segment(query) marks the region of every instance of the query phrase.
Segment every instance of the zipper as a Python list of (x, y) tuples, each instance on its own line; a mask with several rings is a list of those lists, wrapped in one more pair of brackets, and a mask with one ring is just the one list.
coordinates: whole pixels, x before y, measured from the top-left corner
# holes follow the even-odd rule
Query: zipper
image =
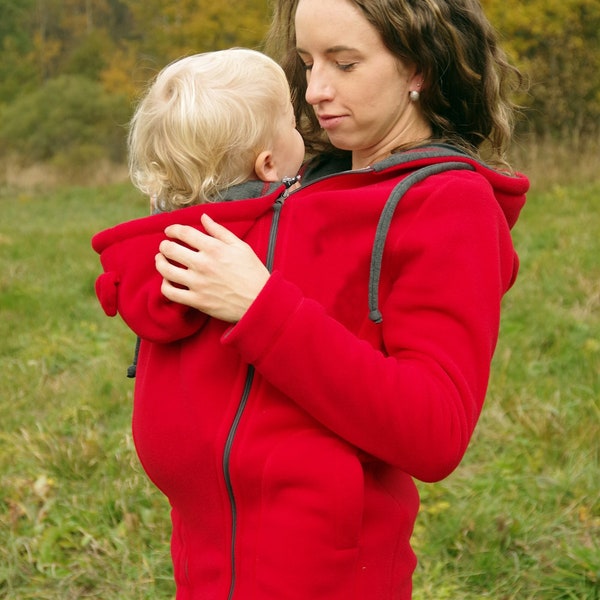
[(223, 460), (223, 467), (226, 487), (232, 513), (232, 524), (230, 557), (231, 565), (231, 579), (228, 600), (232, 600), (236, 581), (235, 548), (237, 521), (237, 510), (229, 466), (232, 447), (235, 436), (250, 393), (254, 376), (254, 369), (253, 365), (249, 365), (246, 377), (243, 393), (225, 444)]
[[(232, 600), (234, 594), (236, 582), (236, 565), (235, 552), (237, 528), (237, 506), (231, 478), (230, 467), (231, 452), (239, 424), (247, 404), (252, 387), (255, 373), (254, 365), (249, 365), (247, 371), (242, 395), (225, 443), (223, 458), (223, 468), (225, 483), (231, 510), (232, 522), (231, 542), (230, 551), (231, 581), (227, 600)], [(267, 269), (271, 272), (273, 267), (276, 242), (281, 210), (289, 192), (289, 188), (296, 182), (297, 178), (283, 180), (287, 188), (284, 193), (276, 199), (273, 205), (273, 217), (269, 233), (266, 261), (265, 262)]]
[(274, 262), (275, 246), (277, 239), (277, 234), (279, 223), (281, 210), (286, 197), (285, 194), (275, 200), (273, 207), (273, 217), (269, 235), (266, 261), (265, 263), (269, 272), (272, 272), (273, 264)]

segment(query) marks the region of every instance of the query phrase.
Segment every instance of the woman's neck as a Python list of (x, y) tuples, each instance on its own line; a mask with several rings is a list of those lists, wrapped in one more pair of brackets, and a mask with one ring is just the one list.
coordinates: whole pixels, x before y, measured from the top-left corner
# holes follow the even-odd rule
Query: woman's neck
[(411, 125), (411, 127), (392, 136), (384, 142), (376, 146), (362, 150), (356, 150), (352, 152), (352, 169), (356, 170), (368, 167), (388, 157), (395, 152), (398, 148), (415, 146), (423, 144), (432, 137), (432, 129), (428, 122), (419, 122)]

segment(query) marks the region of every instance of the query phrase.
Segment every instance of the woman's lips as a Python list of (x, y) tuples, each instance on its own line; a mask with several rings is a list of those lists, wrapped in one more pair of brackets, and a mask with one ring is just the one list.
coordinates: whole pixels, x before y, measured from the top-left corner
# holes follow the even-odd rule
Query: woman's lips
[(346, 117), (345, 115), (334, 115), (322, 114), (317, 116), (320, 125), (322, 129), (328, 130), (332, 129), (338, 126)]

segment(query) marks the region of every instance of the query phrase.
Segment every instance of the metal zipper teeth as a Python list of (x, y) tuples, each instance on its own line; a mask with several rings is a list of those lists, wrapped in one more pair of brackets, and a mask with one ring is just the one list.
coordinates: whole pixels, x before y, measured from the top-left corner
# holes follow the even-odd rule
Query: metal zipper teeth
[[(223, 460), (223, 468), (226, 488), (232, 513), (231, 552), (230, 556), (231, 566), (231, 579), (228, 600), (232, 600), (235, 589), (236, 579), (236, 565), (235, 552), (237, 528), (237, 509), (230, 470), (230, 460), (233, 444), (241, 418), (244, 412), (251, 390), (255, 372), (254, 366), (249, 364), (247, 372), (242, 396), (229, 432), (224, 449)], [(273, 266), (276, 240), (281, 210), (286, 196), (284, 195), (276, 200), (273, 206), (273, 218), (269, 234), (266, 262), (267, 269), (271, 271)]]

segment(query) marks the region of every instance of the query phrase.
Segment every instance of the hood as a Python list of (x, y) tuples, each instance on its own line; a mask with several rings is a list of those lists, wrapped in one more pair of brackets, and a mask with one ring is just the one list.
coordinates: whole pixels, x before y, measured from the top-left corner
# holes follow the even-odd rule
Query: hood
[[(526, 200), (525, 194), (529, 188), (529, 180), (523, 175), (518, 173), (514, 175), (498, 171), (460, 151), (453, 147), (440, 144), (392, 155), (387, 159), (376, 164), (369, 168), (376, 172), (405, 167), (411, 172), (393, 189), (384, 207), (377, 227), (372, 253), (369, 280), (369, 312), (371, 320), (376, 323), (381, 323), (382, 315), (379, 306), (379, 286), (384, 249), (387, 236), (395, 210), (405, 193), (414, 185), (433, 175), (446, 171), (459, 170), (472, 170), (484, 176), (491, 186), (510, 229), (515, 225)], [(518, 257), (515, 252), (513, 278), (510, 286), (514, 282), (518, 269)]]
[(461, 163), (484, 176), (493, 188), (497, 200), (505, 216), (510, 229), (514, 226), (526, 201), (526, 194), (530, 185), (527, 177), (520, 173), (511, 174), (497, 170), (476, 159), (452, 146), (441, 144), (437, 144), (396, 154), (374, 165), (372, 169), (377, 172), (391, 168), (405, 165), (408, 170), (412, 171), (426, 166), (444, 163)]
[[(91, 240), (92, 247), (99, 254), (104, 273), (97, 278), (95, 286), (96, 294), (107, 316), (119, 314), (130, 328), (141, 338), (160, 343), (165, 343), (186, 337), (198, 330), (206, 320), (206, 316), (198, 311), (169, 301), (160, 292), (162, 279), (155, 267), (155, 257), (161, 242), (167, 238), (163, 230), (171, 224), (189, 225), (203, 231), (200, 221), (201, 215), (205, 213), (243, 239), (260, 217), (271, 209), (275, 201), (285, 188), (278, 184), (268, 195), (232, 202), (208, 203), (128, 221), (97, 233)], [(239, 193), (248, 193), (252, 191), (245, 183)]]

